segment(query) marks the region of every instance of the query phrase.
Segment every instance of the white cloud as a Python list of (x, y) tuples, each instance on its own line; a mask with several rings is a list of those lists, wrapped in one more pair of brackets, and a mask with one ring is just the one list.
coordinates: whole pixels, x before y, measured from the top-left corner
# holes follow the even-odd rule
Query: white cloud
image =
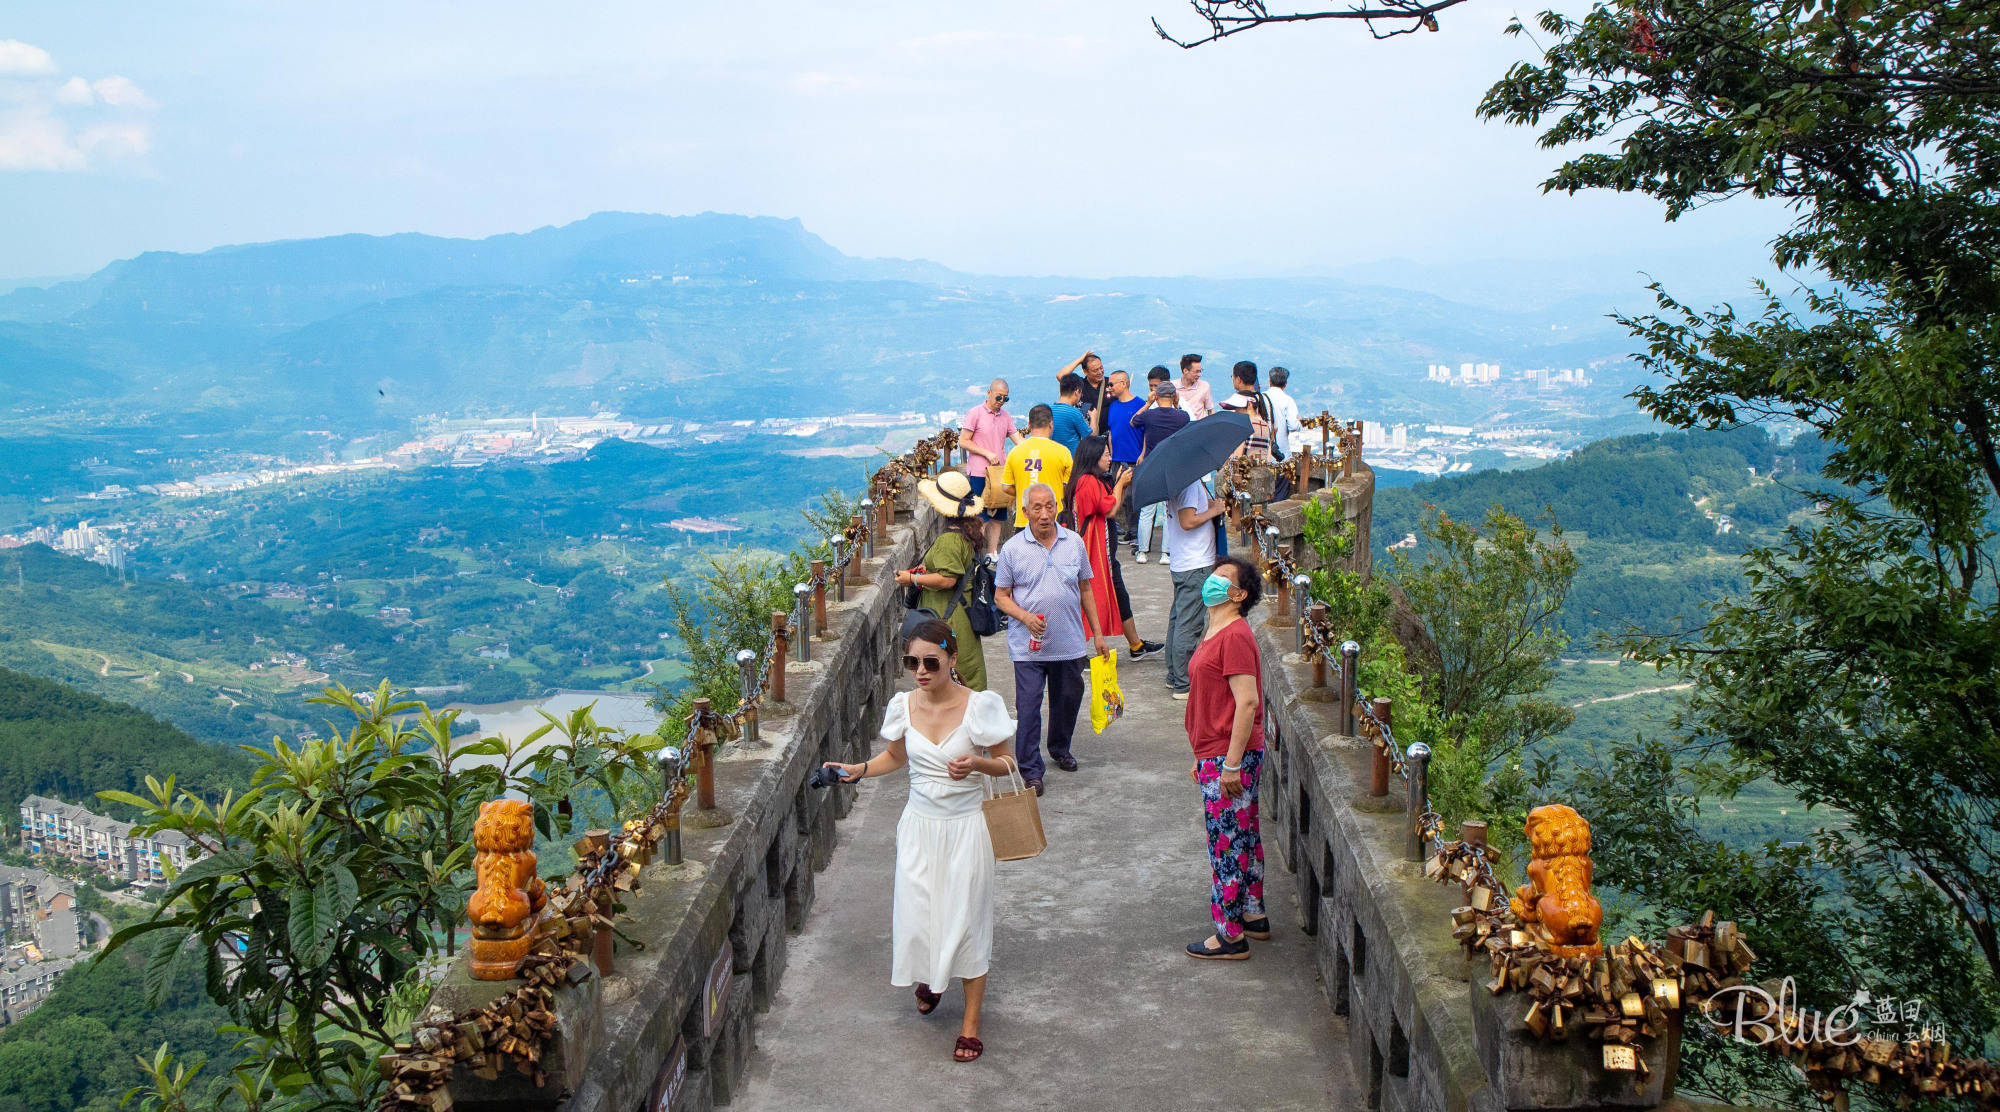
[(0, 171), (40, 171), (59, 172), (81, 170), (87, 168), (87, 158), (77, 144), (69, 126), (45, 107), (31, 106), (0, 114)]
[(62, 79), (48, 52), (14, 40), (0, 40), (0, 172), (78, 172), (144, 157), (150, 149), (151, 133), (149, 114), (157, 106), (139, 85), (122, 75), (111, 75), (93, 80), (74, 75)]
[(71, 76), (57, 91), (55, 97), (57, 103), (66, 106), (87, 106), (95, 102), (96, 96), (89, 82), (80, 77)]
[(53, 58), (46, 50), (18, 40), (0, 38), (0, 76), (45, 76), (57, 74), (58, 68)]
[(131, 80), (122, 76), (112, 75), (92, 82), (91, 87), (107, 105), (123, 108), (150, 109), (156, 106), (150, 97)]

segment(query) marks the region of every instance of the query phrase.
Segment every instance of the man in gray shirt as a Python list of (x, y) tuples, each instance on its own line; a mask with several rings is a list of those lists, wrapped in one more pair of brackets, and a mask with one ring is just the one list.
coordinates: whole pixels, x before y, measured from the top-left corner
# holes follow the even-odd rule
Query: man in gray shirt
[(1166, 538), (1173, 593), (1166, 643), (1167, 684), (1175, 699), (1187, 699), (1190, 687), (1189, 662), (1202, 639), (1207, 607), (1202, 599), (1202, 585), (1213, 570), (1217, 560), (1216, 519), (1226, 511), (1226, 502), (1211, 498), (1204, 480), (1196, 480), (1169, 501)]
[(1023, 492), (1023, 508), (1030, 527), (1007, 541), (1000, 550), (996, 575), (996, 604), (1010, 619), (1007, 635), (1014, 670), (1017, 722), (1016, 755), (1022, 777), (1041, 795), (1044, 775), (1041, 708), (1045, 688), (1049, 700), (1048, 757), (1065, 772), (1078, 769), (1071, 748), (1077, 715), (1084, 695), (1086, 643), (1100, 656), (1106, 651), (1093, 593), (1083, 585), (1093, 574), (1082, 537), (1058, 524), (1056, 494), (1048, 484), (1034, 483)]

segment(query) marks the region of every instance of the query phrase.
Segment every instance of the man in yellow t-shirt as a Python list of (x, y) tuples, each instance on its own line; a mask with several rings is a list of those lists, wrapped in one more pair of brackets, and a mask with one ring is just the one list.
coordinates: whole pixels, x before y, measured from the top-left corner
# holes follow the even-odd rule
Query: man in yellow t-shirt
[(1028, 438), (1017, 444), (1008, 454), (1000, 481), (1012, 490), (1016, 509), (1015, 528), (1027, 527), (1024, 492), (1032, 484), (1045, 483), (1056, 493), (1058, 513), (1063, 509), (1063, 500), (1074, 460), (1070, 451), (1050, 437), (1053, 431), (1053, 409), (1047, 405), (1035, 405), (1028, 414)]

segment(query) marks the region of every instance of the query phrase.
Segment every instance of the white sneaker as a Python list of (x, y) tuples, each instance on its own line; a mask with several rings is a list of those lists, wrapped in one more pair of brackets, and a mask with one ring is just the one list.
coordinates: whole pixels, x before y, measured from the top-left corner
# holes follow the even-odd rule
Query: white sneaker
[(1144, 564), (1148, 562), (1148, 558), (1145, 552), (1139, 552), (1135, 558), (1137, 563)]

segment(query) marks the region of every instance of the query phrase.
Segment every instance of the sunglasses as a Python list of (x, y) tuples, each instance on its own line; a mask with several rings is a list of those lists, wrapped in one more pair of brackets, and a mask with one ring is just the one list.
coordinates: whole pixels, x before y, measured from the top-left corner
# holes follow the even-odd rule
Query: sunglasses
[(1002, 394), (997, 396), (994, 400), (1004, 403), (1011, 399), (1009, 394)]
[(944, 664), (943, 658), (935, 656), (926, 656), (921, 658), (911, 655), (904, 655), (902, 659), (903, 666), (907, 671), (916, 672), (921, 665), (922, 671), (928, 674), (934, 674), (942, 671)]

